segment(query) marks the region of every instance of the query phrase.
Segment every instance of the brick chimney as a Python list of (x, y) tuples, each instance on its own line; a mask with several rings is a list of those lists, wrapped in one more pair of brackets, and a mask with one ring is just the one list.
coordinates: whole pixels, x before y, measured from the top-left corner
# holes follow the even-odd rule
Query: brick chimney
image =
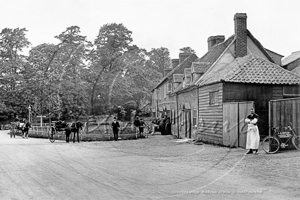
[(182, 63), (185, 59), (191, 55), (191, 53), (179, 53), (179, 64)]
[(172, 68), (175, 68), (179, 63), (179, 59), (173, 59), (171, 60), (172, 64)]
[(173, 68), (164, 68), (164, 77), (170, 72), (171, 72)]
[(243, 57), (247, 55), (247, 17), (246, 13), (236, 13), (234, 16), (234, 25), (236, 41), (235, 42), (235, 57)]
[(208, 51), (214, 46), (220, 43), (224, 42), (225, 38), (226, 37), (222, 35), (218, 35), (216, 36), (210, 36), (207, 41), (208, 43)]

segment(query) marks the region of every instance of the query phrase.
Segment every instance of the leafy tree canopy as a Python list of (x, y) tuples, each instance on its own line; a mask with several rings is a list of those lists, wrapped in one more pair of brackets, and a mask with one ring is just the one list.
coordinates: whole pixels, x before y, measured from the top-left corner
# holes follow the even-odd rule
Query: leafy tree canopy
[(180, 49), (180, 53), (189, 53), (196, 54), (196, 51), (190, 47), (184, 47)]

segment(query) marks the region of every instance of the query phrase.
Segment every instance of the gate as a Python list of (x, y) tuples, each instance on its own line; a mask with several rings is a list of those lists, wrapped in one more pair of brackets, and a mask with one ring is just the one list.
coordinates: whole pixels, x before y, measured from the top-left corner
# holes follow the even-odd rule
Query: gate
[(244, 121), (247, 116), (249, 115), (250, 111), (251, 108), (254, 107), (254, 102), (250, 101), (252, 102), (232, 102), (224, 103), (223, 106), (223, 144), (228, 146), (235, 147), (241, 147), (245, 148), (246, 144), (246, 138), (247, 126)]
[(271, 135), (271, 129), (275, 127), (285, 127), (289, 125), (291, 121), (293, 127), (297, 132), (299, 135), (300, 115), (300, 98), (289, 98), (291, 99), (287, 99), (273, 100), (269, 101), (269, 135)]

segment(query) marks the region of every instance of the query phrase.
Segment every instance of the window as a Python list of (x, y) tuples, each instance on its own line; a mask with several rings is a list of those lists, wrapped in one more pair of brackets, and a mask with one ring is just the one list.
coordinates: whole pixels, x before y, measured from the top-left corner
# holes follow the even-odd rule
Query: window
[(210, 92), (209, 95), (209, 105), (218, 105), (218, 91), (213, 91), (215, 92)]
[(196, 127), (197, 125), (197, 108), (194, 108), (193, 113), (193, 126)]
[(167, 92), (170, 93), (172, 92), (172, 83), (168, 82), (168, 88)]

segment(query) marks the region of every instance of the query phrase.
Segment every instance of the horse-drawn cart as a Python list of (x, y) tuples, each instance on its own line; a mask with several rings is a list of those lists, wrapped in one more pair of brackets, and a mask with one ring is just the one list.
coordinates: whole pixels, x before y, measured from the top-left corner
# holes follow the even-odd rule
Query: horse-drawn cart
[(53, 143), (60, 133), (66, 135), (66, 142), (69, 142), (70, 136), (72, 132), (74, 133), (73, 138), (73, 142), (75, 142), (75, 138), (77, 133), (77, 139), (78, 143), (80, 141), (79, 134), (79, 130), (83, 130), (82, 129), (83, 124), (80, 122), (74, 122), (70, 124), (63, 122), (59, 121), (50, 125), (48, 129), (48, 137), (51, 143)]
[(28, 131), (31, 126), (32, 125), (28, 122), (23, 122), (25, 123), (21, 122), (17, 121), (18, 122), (11, 122), (10, 125), (10, 135), (11, 139), (13, 137), (15, 138), (16, 135), (22, 135), (23, 138), (28, 138)]

